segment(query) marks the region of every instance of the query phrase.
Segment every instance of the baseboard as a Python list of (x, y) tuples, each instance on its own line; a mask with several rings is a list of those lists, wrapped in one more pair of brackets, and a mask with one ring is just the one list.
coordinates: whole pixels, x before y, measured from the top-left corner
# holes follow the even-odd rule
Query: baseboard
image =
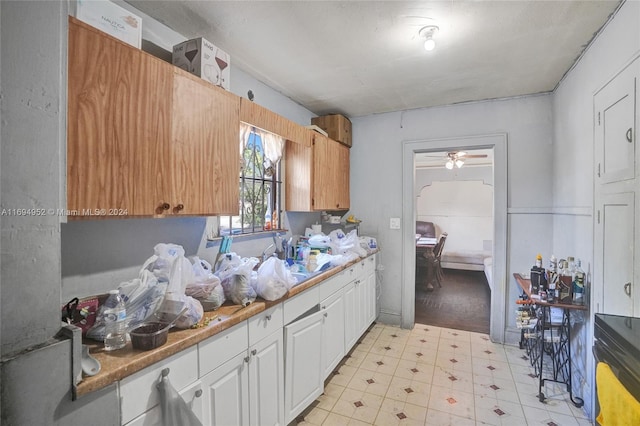
[(401, 326), (401, 317), (399, 313), (388, 312), (383, 310), (381, 310), (375, 322), (381, 323), (386, 325)]

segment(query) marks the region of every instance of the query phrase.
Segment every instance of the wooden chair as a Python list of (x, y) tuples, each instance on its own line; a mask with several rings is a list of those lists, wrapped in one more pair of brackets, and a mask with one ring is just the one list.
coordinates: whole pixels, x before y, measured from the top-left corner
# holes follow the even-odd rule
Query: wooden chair
[(440, 237), (438, 241), (434, 247), (431, 253), (425, 253), (424, 256), (427, 259), (428, 267), (431, 270), (429, 275), (434, 278), (440, 288), (442, 283), (443, 275), (441, 264), (441, 258), (444, 246), (448, 233), (443, 232)]

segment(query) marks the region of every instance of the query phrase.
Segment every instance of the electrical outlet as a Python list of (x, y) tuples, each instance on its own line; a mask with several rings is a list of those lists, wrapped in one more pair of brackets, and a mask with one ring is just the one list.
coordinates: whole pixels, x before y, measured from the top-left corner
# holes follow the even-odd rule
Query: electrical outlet
[(399, 218), (392, 218), (394, 217), (390, 218), (390, 229), (398, 230), (401, 229), (401, 219)]

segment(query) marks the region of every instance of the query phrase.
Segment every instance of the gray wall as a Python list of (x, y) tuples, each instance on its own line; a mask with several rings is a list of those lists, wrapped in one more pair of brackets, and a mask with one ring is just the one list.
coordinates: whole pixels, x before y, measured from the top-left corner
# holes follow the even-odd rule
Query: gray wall
[[(552, 204), (552, 131), (552, 95), (534, 96), (381, 114), (353, 119), (353, 144), (351, 170), (351, 208), (363, 218), (362, 232), (377, 235), (382, 249), (379, 261), (384, 265), (381, 304), (381, 319), (393, 323), (399, 323), (401, 306), (402, 267), (407, 260), (402, 258), (402, 231), (389, 229), (389, 217), (403, 217), (403, 207), (411, 210), (414, 206), (402, 206), (403, 192), (412, 190), (402, 186), (402, 141), (460, 138), (467, 136), (506, 133), (508, 140), (508, 228), (509, 232), (507, 268), (507, 283), (512, 273), (529, 267), (537, 252), (546, 252), (551, 248), (552, 226), (551, 216), (538, 212), (539, 207), (550, 211)], [(508, 285), (507, 304), (516, 300), (518, 292), (514, 284)], [(506, 318), (515, 340), (515, 320), (511, 314)], [(375, 188), (376, 193), (386, 194), (383, 198), (370, 196), (370, 188)]]
[[(593, 233), (594, 225), (593, 208), (594, 160), (593, 95), (631, 60), (640, 54), (640, 1), (626, 1), (576, 65), (565, 77), (555, 92), (553, 99), (554, 121), (553, 134), (554, 144), (553, 155), (555, 159), (553, 186), (554, 205), (562, 212), (553, 216), (553, 249), (557, 257), (572, 255), (582, 260), (583, 269), (591, 273), (594, 256)], [(593, 316), (597, 308), (592, 300), (590, 312), (580, 317), (574, 335), (572, 347), (577, 373), (573, 383), (579, 394), (585, 395), (585, 410), (590, 413), (595, 395), (594, 374), (595, 368), (591, 350), (593, 339)]]

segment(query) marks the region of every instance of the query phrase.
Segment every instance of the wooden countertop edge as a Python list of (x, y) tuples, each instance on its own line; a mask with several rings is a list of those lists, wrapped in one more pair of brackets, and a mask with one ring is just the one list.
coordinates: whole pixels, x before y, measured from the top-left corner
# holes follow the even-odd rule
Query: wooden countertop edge
[(351, 262), (345, 265), (334, 267), (313, 277), (294, 287), (283, 297), (274, 301), (266, 301), (260, 298), (253, 303), (245, 307), (238, 305), (223, 305), (216, 311), (205, 312), (201, 324), (210, 321), (208, 325), (193, 329), (179, 330), (173, 330), (169, 332), (167, 342), (160, 347), (153, 350), (145, 351), (134, 349), (129, 341), (126, 347), (118, 351), (108, 352), (104, 350), (102, 342), (85, 339), (82, 343), (90, 346), (90, 352), (101, 364), (101, 372), (94, 376), (85, 377), (76, 387), (76, 397), (81, 397), (104, 388), (137, 372), (155, 363), (159, 362), (242, 322), (267, 309), (299, 294), (374, 254), (379, 253), (379, 248), (365, 257)]
[(588, 307), (585, 305), (580, 305), (561, 303), (550, 303), (531, 298), (531, 294), (529, 289), (530, 279), (525, 278), (519, 273), (513, 273), (514, 277), (522, 289), (527, 295), (530, 299), (535, 300), (537, 305), (544, 306), (555, 307), (565, 309), (587, 311)]

